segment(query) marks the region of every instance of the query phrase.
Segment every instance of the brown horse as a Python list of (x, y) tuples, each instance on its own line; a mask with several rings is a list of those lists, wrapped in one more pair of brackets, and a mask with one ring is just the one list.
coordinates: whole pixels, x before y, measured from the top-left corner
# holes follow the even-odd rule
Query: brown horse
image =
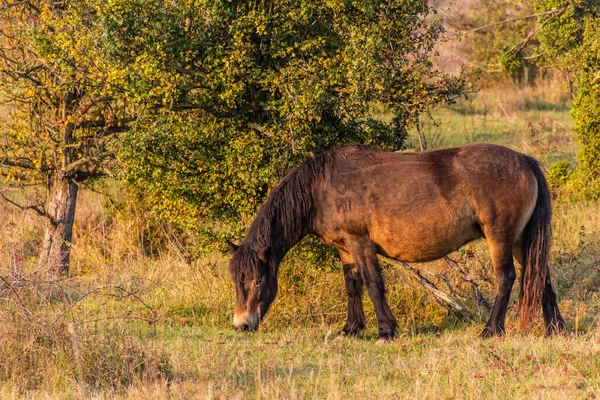
[(501, 146), (486, 144), (476, 144), (424, 153), (393, 153), (356, 145), (339, 147), (310, 158), (290, 172), (269, 195), (250, 227), (241, 246), (230, 245), (233, 256), (229, 266), (236, 290), (234, 328), (255, 331), (276, 296), (278, 267), (286, 253), (306, 234), (313, 234), (338, 249), (341, 257), (348, 300), (347, 321), (339, 335), (357, 334), (366, 326), (362, 300), (364, 286), (374, 304), (381, 339), (395, 336), (397, 324), (386, 300), (383, 280), (377, 254), (403, 261), (420, 262), (435, 260), (478, 238), (486, 237), (495, 273), (497, 292), (491, 315), (481, 336), (502, 335), (510, 294), (516, 277), (513, 255), (521, 265), (520, 312), (525, 325), (541, 304), (548, 334), (565, 329), (551, 283), (548, 265), (551, 237), (551, 210), (549, 189), (538, 163), (532, 158)]

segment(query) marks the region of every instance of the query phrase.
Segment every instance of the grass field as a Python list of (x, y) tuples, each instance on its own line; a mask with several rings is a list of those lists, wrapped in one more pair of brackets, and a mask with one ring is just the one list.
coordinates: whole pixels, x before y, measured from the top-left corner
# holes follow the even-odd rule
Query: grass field
[[(54, 283), (35, 273), (37, 251), (41, 241), (40, 220), (0, 203), (0, 228), (4, 233), (0, 246), (2, 277), (6, 280), (0, 290), (0, 398), (145, 398), (149, 399), (230, 398), (545, 398), (596, 398), (600, 393), (600, 334), (598, 317), (600, 310), (600, 203), (554, 203), (554, 238), (551, 267), (569, 334), (545, 339), (539, 322), (528, 332), (519, 331), (515, 309), (516, 287), (507, 318), (508, 336), (484, 341), (478, 337), (490, 311), (476, 305), (468, 285), (442, 261), (421, 265), (425, 275), (444, 287), (434, 274), (445, 274), (474, 316), (464, 320), (442, 308), (401, 270), (388, 266), (384, 269), (390, 305), (400, 323), (399, 338), (380, 346), (374, 345), (377, 334), (371, 301), (364, 302), (369, 328), (358, 338), (333, 339), (343, 324), (346, 302), (340, 268), (307, 269), (299, 260), (288, 260), (280, 271), (280, 293), (258, 334), (236, 333), (231, 328), (234, 295), (227, 269), (227, 257), (212, 253), (191, 261), (168, 234), (163, 234), (160, 248), (152, 258), (142, 252), (148, 231), (143, 214), (116, 212), (101, 195), (84, 190), (77, 209), (71, 278)], [(574, 160), (576, 148), (566, 102), (538, 92), (517, 93), (510, 97), (489, 90), (466, 102), (436, 110), (433, 116), (439, 125), (424, 121), (421, 131), (429, 149), (480, 141), (501, 143), (542, 159), (546, 165), (560, 159)], [(485, 242), (479, 240), (452, 255), (478, 284), (488, 299), (492, 300), (491, 268)], [(417, 147), (419, 142), (415, 134), (409, 140)]]

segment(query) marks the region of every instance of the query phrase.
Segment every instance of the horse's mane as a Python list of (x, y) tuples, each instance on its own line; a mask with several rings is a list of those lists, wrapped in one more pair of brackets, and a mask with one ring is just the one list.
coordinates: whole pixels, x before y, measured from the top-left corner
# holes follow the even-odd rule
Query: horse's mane
[(314, 207), (314, 198), (313, 187), (329, 179), (335, 168), (337, 160), (357, 151), (370, 148), (360, 145), (346, 145), (337, 147), (310, 157), (287, 174), (271, 192), (264, 203), (260, 207), (238, 252), (244, 260), (239, 259), (236, 267), (244, 269), (249, 268), (256, 263), (254, 251), (272, 246), (273, 230), (277, 223), (278, 233), (283, 239), (286, 250), (300, 240), (312, 222)]

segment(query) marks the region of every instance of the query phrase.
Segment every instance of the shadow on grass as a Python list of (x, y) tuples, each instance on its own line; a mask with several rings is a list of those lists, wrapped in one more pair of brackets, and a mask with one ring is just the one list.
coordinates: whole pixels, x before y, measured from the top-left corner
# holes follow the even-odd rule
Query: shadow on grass
[[(525, 99), (522, 101), (516, 103), (516, 110), (525, 112), (530, 111), (542, 111), (562, 113), (568, 113), (570, 110), (570, 106), (562, 104), (551, 103), (551, 102), (540, 100)], [(470, 103), (459, 103), (449, 106), (444, 106), (440, 107), (462, 116), (489, 115), (496, 108), (494, 107), (476, 106)]]
[(485, 115), (490, 114), (491, 109), (484, 107), (475, 107), (469, 104), (458, 103), (450, 106), (442, 106), (443, 108), (448, 110), (454, 113), (462, 116)]
[(552, 103), (545, 101), (539, 101), (526, 99), (523, 104), (519, 105), (518, 109), (522, 111), (547, 111), (558, 112), (562, 113), (569, 112), (570, 107), (566, 105)]

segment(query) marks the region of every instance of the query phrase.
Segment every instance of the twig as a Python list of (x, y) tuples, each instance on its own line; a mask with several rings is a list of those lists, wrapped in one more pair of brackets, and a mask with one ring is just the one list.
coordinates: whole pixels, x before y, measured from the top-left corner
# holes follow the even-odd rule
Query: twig
[(515, 45), (508, 50), (507, 49), (506, 53), (510, 53), (514, 50), (522, 48), (538, 31), (551, 21), (563, 13), (566, 9), (567, 8), (563, 8), (560, 10), (545, 21), (530, 31), (528, 35), (520, 42)]
[(489, 302), (488, 302), (478, 288), (477, 284), (464, 272), (458, 263), (454, 260), (447, 256), (443, 259), (452, 267), (458, 271), (464, 281), (470, 283), (473, 289), (478, 305), (482, 305), (489, 309), (493, 308)]
[(449, 280), (445, 275), (441, 274), (435, 274), (436, 277), (444, 281), (449, 289), (452, 295), (464, 301), (466, 300), (464, 297), (457, 293), (451, 284)]
[(59, 314), (51, 324), (52, 325), (56, 324), (57, 322), (80, 302), (87, 297), (92, 294), (94, 294), (103, 290), (112, 289), (120, 290), (126, 294), (126, 296), (132, 297), (149, 310), (152, 314), (152, 322), (156, 321), (156, 311), (141, 299), (138, 295), (133, 292), (127, 290), (121, 286), (129, 280), (117, 285), (98, 287), (80, 296), (67, 307), (64, 311)]
[(13, 286), (7, 279), (2, 276), (0, 276), (0, 280), (2, 280), (10, 290), (14, 293), (17, 298), (19, 302), (20, 307), (24, 310), (27, 315), (30, 320), (31, 318), (31, 313), (25, 306), (23, 301), (16, 290), (15, 290)]
[(468, 60), (460, 56), (455, 53), (451, 53), (452, 56), (474, 67), (487, 73), (494, 73), (501, 72), (501, 70), (499, 69), (487, 69)]

